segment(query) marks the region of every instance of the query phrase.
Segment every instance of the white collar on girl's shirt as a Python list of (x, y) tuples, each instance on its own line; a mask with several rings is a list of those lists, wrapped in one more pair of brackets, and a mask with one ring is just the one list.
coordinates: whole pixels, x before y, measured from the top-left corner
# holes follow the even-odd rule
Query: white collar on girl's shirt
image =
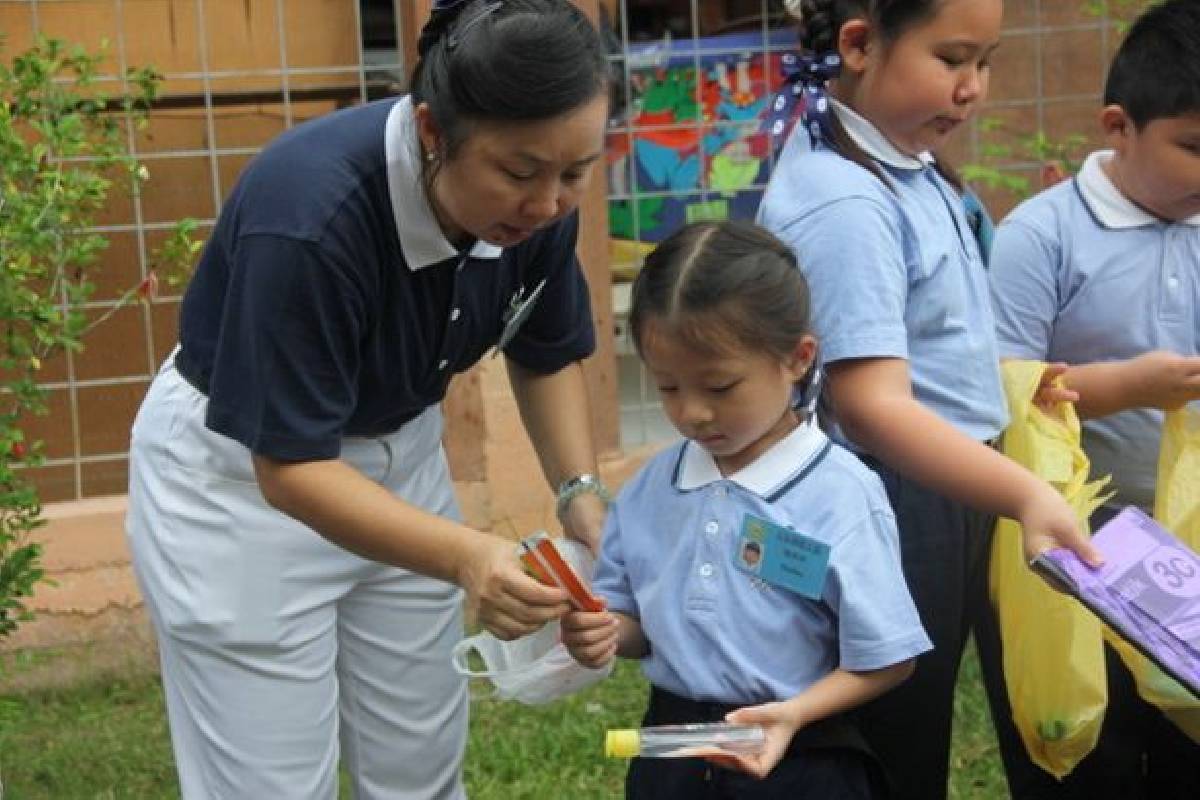
[[(403, 254), (409, 269), (415, 271), (458, 256), (459, 252), (445, 237), (429, 204), (421, 174), (421, 158), (411, 97), (405, 97), (395, 103), (388, 116), (385, 127), (385, 155), (387, 163), (387, 179), (397, 232)], [(481, 240), (475, 243), (470, 252), (471, 258), (494, 259), (501, 255), (502, 248)]]
[[(727, 478), (763, 498), (768, 497), (806, 468), (821, 451), (828, 439), (811, 418), (773, 445), (755, 461)], [(686, 441), (675, 485), (680, 491), (690, 491), (724, 479), (712, 455), (693, 441)]]
[(906, 170), (920, 170), (932, 163), (933, 158), (930, 153), (925, 152), (916, 157), (907, 155), (896, 148), (875, 125), (847, 105), (830, 97), (835, 112), (850, 138), (871, 157), (891, 167)]
[[(1161, 224), (1166, 222), (1138, 206), (1119, 190), (1102, 167), (1113, 157), (1113, 150), (1102, 150), (1091, 153), (1086, 159), (1076, 178), (1076, 184), (1085, 203), (1101, 224), (1110, 229), (1126, 229)], [(1200, 226), (1200, 213), (1180, 222), (1187, 225)]]

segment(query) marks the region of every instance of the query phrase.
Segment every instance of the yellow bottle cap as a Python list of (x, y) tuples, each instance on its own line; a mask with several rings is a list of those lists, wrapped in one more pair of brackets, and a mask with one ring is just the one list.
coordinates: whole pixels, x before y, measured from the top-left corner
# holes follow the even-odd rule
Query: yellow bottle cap
[(640, 750), (640, 740), (639, 731), (635, 729), (608, 730), (606, 737), (605, 752), (606, 757), (629, 758), (637, 756)]

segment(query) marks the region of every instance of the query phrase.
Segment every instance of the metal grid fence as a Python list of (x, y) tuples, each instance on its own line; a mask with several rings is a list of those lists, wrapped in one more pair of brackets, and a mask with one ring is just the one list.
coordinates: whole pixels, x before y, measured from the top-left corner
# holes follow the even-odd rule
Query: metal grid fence
[[(0, 0), (1, 57), (41, 32), (96, 47), (107, 38), (112, 56), (108, 79), (116, 85), (129, 65), (147, 65), (147, 55), (182, 54), (165, 71), (164, 99), (152, 111), (147, 132), (128, 131), (130, 150), (149, 167), (152, 178), (138, 194), (115, 198), (97, 229), (113, 241), (97, 276), (98, 291), (89, 313), (109, 313), (121, 291), (146, 277), (152, 247), (179, 218), (191, 216), (206, 234), (241, 167), (266, 141), (301, 120), (402, 87), (404, 77), (395, 37), (395, 3), (346, 0), (270, 0), (246, 4), (225, 0)], [(628, 308), (628, 284), (646, 251), (681, 223), (698, 217), (752, 217), (773, 159), (754, 139), (755, 117), (778, 77), (776, 58), (791, 47), (792, 28), (777, 0), (603, 0), (617, 92), (608, 137), (608, 179), (622, 443), (630, 447), (673, 437), (651, 382), (630, 350), (623, 317)], [(178, 297), (168, 294), (151, 304), (122, 310), (91, 334), (86, 351), (45, 367), (52, 412), (26, 432), (46, 442), (48, 460), (34, 475), (45, 500), (61, 500), (124, 492), (129, 424), (151, 376), (174, 342)], [(995, 162), (1004, 172), (1036, 178), (1039, 163), (1021, 152), (1019, 134), (1045, 129), (1053, 140), (1073, 131), (1088, 134), (1087, 146), (1098, 144), (1093, 124), (1105, 68), (1117, 39), (1115, 14), (1087, 10), (1085, 0), (1008, 0), (1002, 47), (996, 56), (990, 103), (982, 116), (1002, 120), (1008, 133), (986, 132), (977, 124), (958, 141), (950, 157), (956, 163), (980, 160), (997, 141), (1014, 147), (1012, 154)], [(381, 49), (365, 46), (364, 10), (377, 19), (382, 11), (393, 36)], [(333, 48), (336, 58), (313, 58), (314, 44), (349, 29), (349, 42)], [(1017, 200), (1012, 194), (984, 191), (994, 213), (1002, 214)], [(230, 45), (232, 31), (243, 34), (240, 50)]]
[[(394, 90), (404, 79), (392, 4), (350, 0), (270, 0), (240, 4), (227, 0), (0, 0), (1, 57), (22, 51), (39, 34), (80, 44), (90, 51), (107, 53), (100, 85), (125, 90), (124, 76), (129, 66), (156, 66), (164, 75), (160, 97), (151, 108), (148, 129), (139, 132), (126, 123), (128, 150), (147, 167), (151, 179), (137, 191), (122, 193), (116, 185), (94, 230), (112, 242), (95, 271), (97, 291), (85, 311), (91, 316), (113, 315), (89, 334), (82, 354), (64, 353), (42, 369), (51, 409), (46, 417), (29, 421), (28, 437), (45, 441), (47, 461), (32, 474), (44, 500), (64, 500), (124, 492), (126, 484), (128, 433), (132, 418), (152, 375), (175, 342), (179, 287), (170, 287), (152, 303), (113, 310), (121, 293), (147, 276), (154, 247), (182, 217), (197, 221), (199, 237), (207, 235), (242, 166), (271, 138), (302, 120)], [(373, 31), (364, 29), (364, 11), (369, 13)]]
[[(777, 57), (794, 46), (794, 21), (784, 13), (782, 0), (621, 0), (609, 4), (614, 52), (612, 60), (619, 87), (609, 132), (608, 172), (622, 444), (630, 446), (666, 440), (676, 435), (663, 416), (653, 385), (631, 350), (625, 323), (630, 281), (648, 249), (683, 222), (709, 217), (752, 218), (773, 163), (773, 155), (755, 136), (758, 114), (771, 97), (779, 79)], [(1100, 145), (1095, 119), (1107, 64), (1119, 36), (1116, 28), (1142, 5), (1132, 0), (1098, 3), (1081, 0), (1008, 0), (1002, 41), (994, 62), (989, 103), (945, 155), (955, 164), (986, 164), (1002, 175), (1025, 178), (1036, 191), (1042, 154), (1033, 152), (1032, 135), (1044, 130), (1051, 144), (1063, 143), (1073, 133), (1085, 138), (1070, 156)], [(1020, 198), (1013, 190), (977, 185), (994, 216), (1005, 214)], [(658, 28), (637, 27), (647, 18)]]

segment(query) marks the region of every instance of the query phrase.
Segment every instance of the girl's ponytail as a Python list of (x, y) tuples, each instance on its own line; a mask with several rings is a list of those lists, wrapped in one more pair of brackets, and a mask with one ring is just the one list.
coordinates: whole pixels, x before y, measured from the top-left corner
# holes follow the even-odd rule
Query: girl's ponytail
[[(857, 16), (869, 16), (872, 3), (862, 0), (801, 0), (799, 4), (798, 40), (802, 53), (810, 59), (821, 62), (838, 53), (838, 38), (841, 27), (847, 20)], [(891, 189), (891, 182), (878, 163), (859, 147), (847, 133), (837, 114), (830, 109), (822, 117), (817, 132), (810, 131), (810, 135), (821, 138), (822, 143), (843, 157), (865, 169)], [(815, 79), (820, 81), (818, 97), (823, 97), (826, 89), (824, 76)], [(811, 82), (815, 78), (805, 77), (800, 80)]]
[[(893, 42), (911, 25), (936, 13), (938, 0), (799, 0), (798, 40), (802, 51), (810, 57), (820, 59), (837, 52), (840, 29), (847, 21), (859, 17), (867, 19), (882, 41)], [(864, 168), (890, 188), (892, 184), (881, 166), (852, 139), (836, 114), (830, 113), (823, 123), (824, 144), (848, 160)], [(933, 167), (960, 192), (964, 189), (962, 179), (953, 168), (935, 156)]]
[(837, 33), (840, 28), (837, 11), (838, 0), (801, 0), (800, 5), (800, 14), (798, 28), (798, 37), (802, 48), (811, 53), (824, 53), (837, 50)]

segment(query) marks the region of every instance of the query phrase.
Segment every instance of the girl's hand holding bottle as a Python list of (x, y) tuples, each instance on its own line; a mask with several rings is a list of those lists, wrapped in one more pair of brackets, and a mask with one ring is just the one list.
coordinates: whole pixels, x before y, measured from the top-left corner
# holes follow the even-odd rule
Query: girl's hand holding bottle
[(585, 667), (596, 669), (603, 667), (616, 657), (619, 639), (618, 619), (609, 611), (592, 612), (580, 611), (572, 611), (564, 616), (561, 621), (561, 633), (562, 641), (573, 658)]
[(796, 732), (803, 724), (791, 702), (771, 702), (763, 704), (741, 708), (726, 715), (726, 722), (741, 724), (760, 724), (765, 732), (765, 741), (759, 753), (739, 754), (723, 752), (704, 755), (706, 760), (720, 766), (741, 771), (759, 779), (765, 778), (783, 758)]
[(522, 567), (511, 540), (490, 534), (480, 532), (471, 537), (472, 545), (458, 571), (457, 584), (466, 591), (468, 607), (476, 609), (477, 617), (481, 625), (502, 640), (511, 640), (534, 632), (550, 621), (559, 618), (570, 609), (566, 592), (562, 588), (544, 585), (528, 575)]

